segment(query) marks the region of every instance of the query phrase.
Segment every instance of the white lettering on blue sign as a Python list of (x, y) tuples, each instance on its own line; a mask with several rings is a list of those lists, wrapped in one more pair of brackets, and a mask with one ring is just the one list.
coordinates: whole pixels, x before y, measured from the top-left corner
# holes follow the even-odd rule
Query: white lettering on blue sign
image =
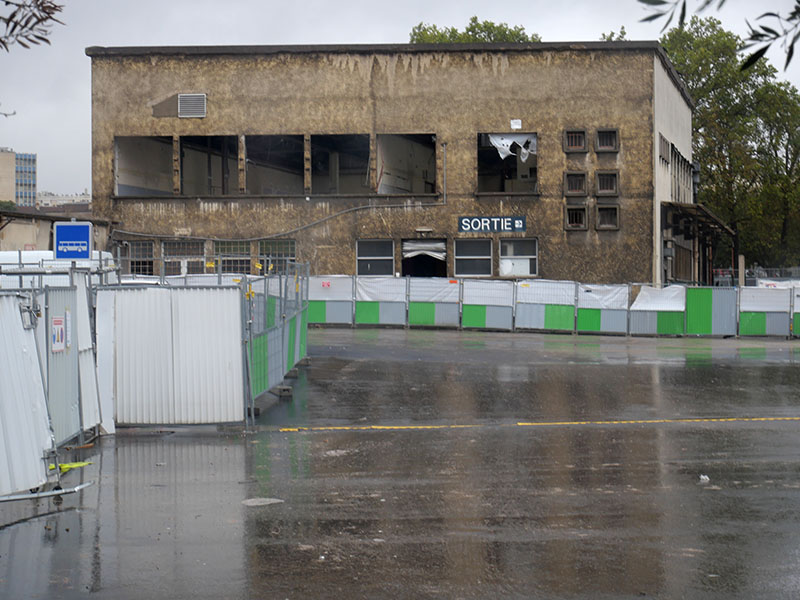
[(488, 233), (498, 232), (502, 233), (507, 232), (522, 232), (526, 231), (526, 217), (522, 216), (514, 217), (471, 217), (459, 217), (458, 222), (458, 230), (465, 233), (469, 232)]

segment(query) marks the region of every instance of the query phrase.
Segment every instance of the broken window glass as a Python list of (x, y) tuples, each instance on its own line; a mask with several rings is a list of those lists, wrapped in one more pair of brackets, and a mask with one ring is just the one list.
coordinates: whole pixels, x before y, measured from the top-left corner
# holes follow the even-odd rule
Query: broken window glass
[(538, 194), (537, 148), (537, 133), (484, 133), (478, 135), (478, 193), (509, 193)]

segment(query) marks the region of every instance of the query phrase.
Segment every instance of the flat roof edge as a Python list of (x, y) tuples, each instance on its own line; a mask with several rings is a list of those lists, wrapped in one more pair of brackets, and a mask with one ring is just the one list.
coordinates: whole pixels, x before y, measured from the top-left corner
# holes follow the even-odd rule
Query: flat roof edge
[(487, 51), (515, 52), (559, 50), (586, 50), (590, 51), (605, 50), (653, 50), (661, 47), (657, 41), (590, 41), (584, 42), (574, 41), (570, 42), (507, 43), (480, 43), (458, 44), (453, 43), (431, 44), (360, 44), (338, 45), (231, 45), (209, 46), (141, 46), (119, 47), (90, 46), (85, 49), (86, 55), (91, 57), (108, 56), (179, 55), (233, 55), (295, 53), (299, 54), (312, 53), (385, 53), (408, 52), (414, 53), (437, 52), (464, 52)]

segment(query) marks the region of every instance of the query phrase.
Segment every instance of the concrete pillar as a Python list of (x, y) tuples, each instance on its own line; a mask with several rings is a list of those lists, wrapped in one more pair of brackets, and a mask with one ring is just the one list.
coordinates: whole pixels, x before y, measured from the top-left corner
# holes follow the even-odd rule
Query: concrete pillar
[(182, 191), (181, 186), (181, 160), (180, 137), (176, 135), (172, 136), (173, 156), (173, 194), (180, 195)]
[(311, 153), (311, 139), (309, 134), (304, 134), (304, 194), (312, 194), (312, 176)]
[(243, 135), (238, 136), (238, 184), (239, 194), (243, 195), (247, 193), (246, 170), (246, 143), (244, 134)]

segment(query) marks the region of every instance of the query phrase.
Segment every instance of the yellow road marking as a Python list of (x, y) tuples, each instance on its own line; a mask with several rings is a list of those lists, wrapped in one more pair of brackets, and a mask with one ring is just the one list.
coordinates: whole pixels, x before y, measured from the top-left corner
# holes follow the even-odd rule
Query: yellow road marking
[(796, 417), (752, 417), (660, 419), (626, 420), (604, 420), (532, 422), (525, 422), (493, 424), (461, 424), (439, 425), (380, 425), (289, 427), (280, 428), (278, 432), (314, 432), (337, 431), (378, 431), (433, 430), (461, 429), (495, 427), (564, 427), (594, 425), (604, 426), (627, 425), (684, 424), (720, 423), (777, 422), (800, 421), (800, 416)]

